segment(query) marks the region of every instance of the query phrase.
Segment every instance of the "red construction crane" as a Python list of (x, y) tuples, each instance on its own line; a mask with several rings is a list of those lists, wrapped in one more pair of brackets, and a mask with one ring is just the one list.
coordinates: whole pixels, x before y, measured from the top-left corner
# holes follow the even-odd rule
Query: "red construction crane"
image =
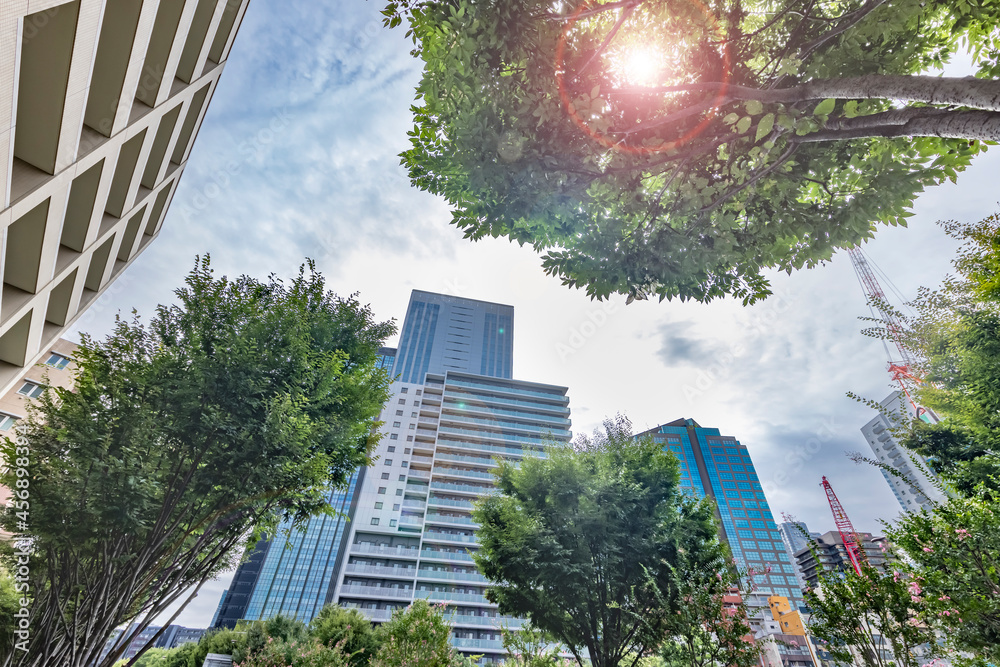
[(877, 309), (891, 340), (900, 356), (894, 361), (886, 346), (888, 370), (894, 381), (898, 382), (902, 390), (911, 404), (917, 418), (932, 423), (936, 420), (932, 413), (915, 402), (904, 380), (908, 380), (919, 384), (923, 380), (912, 373), (915, 366), (913, 357), (901, 341), (904, 328), (896, 312), (892, 310), (869, 262), (861, 250), (857, 247), (849, 248), (848, 252), (859, 281), (870, 305)]
[(861, 576), (861, 564), (864, 560), (865, 556), (857, 535), (849, 518), (826, 477), (824, 476), (821, 484), (825, 491), (839, 532), (849, 559), (856, 573)]

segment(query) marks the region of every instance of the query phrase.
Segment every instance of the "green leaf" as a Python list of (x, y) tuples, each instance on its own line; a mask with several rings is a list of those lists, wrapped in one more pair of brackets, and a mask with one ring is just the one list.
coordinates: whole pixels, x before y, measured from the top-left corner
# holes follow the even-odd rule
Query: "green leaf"
[(758, 100), (747, 100), (744, 105), (748, 114), (752, 116), (761, 114), (763, 111), (763, 104)]
[(858, 115), (857, 108), (859, 103), (855, 100), (848, 100), (844, 105), (844, 116), (848, 118), (853, 118)]
[(835, 109), (836, 100), (832, 98), (827, 98), (818, 104), (813, 111), (813, 115), (818, 116), (827, 116)]
[(762, 118), (758, 124), (755, 140), (757, 142), (766, 137), (771, 133), (774, 125), (775, 115), (772, 113), (768, 113)]
[(748, 116), (741, 118), (735, 127), (736, 131), (742, 134), (748, 130), (752, 123), (752, 119)]

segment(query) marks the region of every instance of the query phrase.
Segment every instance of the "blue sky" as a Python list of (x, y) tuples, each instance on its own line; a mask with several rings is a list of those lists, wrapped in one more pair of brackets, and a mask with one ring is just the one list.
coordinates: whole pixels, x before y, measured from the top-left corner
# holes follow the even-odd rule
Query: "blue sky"
[[(396, 155), (407, 147), (409, 109), (420, 70), (402, 30), (381, 29), (380, 2), (295, 3), (254, 0), (250, 6), (160, 236), (80, 320), (75, 329), (101, 335), (109, 331), (116, 311), (150, 314), (157, 303), (167, 302), (198, 254), (208, 252), (220, 274), (291, 275), (306, 256), (315, 259), (337, 293), (359, 292), (381, 319), (402, 318), (411, 288), (508, 303), (516, 307), (515, 378), (568, 385), (575, 431), (588, 433), (606, 416), (624, 411), (640, 431), (684, 416), (737, 437), (750, 449), (776, 515), (786, 511), (821, 532), (834, 528), (819, 482), (828, 475), (858, 529), (877, 532), (879, 519), (892, 519), (900, 509), (878, 471), (849, 462), (845, 453), (867, 447), (858, 429), (873, 415), (845, 395), (849, 390), (879, 400), (891, 390), (882, 345), (859, 334), (868, 311), (848, 257), (843, 252), (822, 268), (773, 277), (774, 298), (746, 309), (731, 301), (708, 304), (593, 302), (542, 273), (538, 258), (529, 250), (499, 239), (470, 243), (451, 225), (445, 203), (410, 186)], [(995, 149), (952, 183), (923, 194), (908, 229), (886, 228), (865, 249), (908, 298), (922, 285), (933, 286), (948, 272), (955, 245), (934, 223), (940, 219), (977, 220), (997, 210), (996, 173), (1000, 173), (1000, 153)], [(189, 627), (205, 627), (230, 576), (207, 585), (176, 621)]]

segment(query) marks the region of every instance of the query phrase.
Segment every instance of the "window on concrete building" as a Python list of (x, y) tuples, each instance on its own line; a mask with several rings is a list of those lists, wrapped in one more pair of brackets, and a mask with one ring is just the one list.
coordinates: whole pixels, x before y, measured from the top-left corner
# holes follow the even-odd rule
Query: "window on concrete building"
[(408, 393), (408, 387), (402, 387), (400, 391), (400, 393), (404, 394)]
[(18, 419), (16, 417), (2, 413), (0, 413), (0, 431), (4, 431), (8, 430), (15, 424)]
[(402, 496), (403, 494), (403, 489), (399, 488), (401, 489), (396, 489), (396, 495), (398, 496)]
[(387, 449), (388, 452), (391, 453), (395, 452), (395, 447), (393, 446), (389, 446)]
[(45, 364), (58, 370), (64, 369), (69, 363), (70, 359), (57, 353), (51, 353), (50, 357), (46, 360)]
[(44, 386), (30, 381), (25, 381), (17, 393), (32, 398), (38, 398), (44, 391)]
[(378, 510), (383, 508), (383, 503), (381, 502), (376, 502), (374, 506), (375, 509)]
[(397, 520), (393, 519), (391, 519), (389, 523), (390, 527), (395, 527), (397, 524)]
[(379, 487), (377, 493), (380, 494), (385, 494), (387, 490), (386, 487)]
[(384, 461), (384, 465), (387, 466), (391, 466), (393, 462), (393, 460), (391, 459), (385, 459)]
[(390, 434), (390, 440), (398, 440), (398, 434), (394, 433)]
[(380, 519), (376, 517), (373, 517), (371, 520), (371, 525), (379, 525)]
[(386, 480), (388, 480), (390, 476), (389, 473), (382, 473), (381, 479)]

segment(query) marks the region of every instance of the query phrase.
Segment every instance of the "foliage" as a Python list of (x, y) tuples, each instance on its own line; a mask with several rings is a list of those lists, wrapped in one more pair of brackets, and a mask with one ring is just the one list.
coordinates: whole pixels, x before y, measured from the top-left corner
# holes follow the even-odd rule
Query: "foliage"
[(939, 629), (955, 649), (973, 654), (993, 663), (1000, 661), (1000, 514), (996, 499), (981, 488), (968, 496), (956, 497), (928, 511), (907, 513), (888, 534), (894, 543), (909, 559), (899, 565), (911, 576), (910, 593), (914, 600), (925, 607), (925, 620)]
[[(678, 489), (678, 462), (650, 439), (633, 440), (629, 421), (622, 416), (604, 421), (604, 431), (578, 441), (577, 448), (551, 446), (544, 458), (527, 458), (519, 466), (500, 460), (496, 472), (499, 495), (484, 497), (474, 509), (481, 549), (473, 556), (480, 570), (492, 583), (486, 595), (503, 613), (528, 617), (536, 627), (553, 634), (583, 664), (581, 649), (585, 649), (594, 667), (615, 667), (630, 653), (635, 660), (662, 644), (676, 610), (674, 570), (682, 549), (693, 559), (718, 548), (710, 506), (684, 501)], [(654, 584), (667, 598), (657, 595)]]
[[(826, 648), (837, 663), (850, 664), (856, 660), (850, 649), (856, 649), (858, 658), (865, 667), (918, 667), (918, 662), (913, 650), (924, 644), (934, 644), (936, 640), (933, 629), (919, 622), (919, 618), (924, 609), (921, 600), (911, 596), (911, 588), (905, 580), (897, 574), (887, 575), (870, 566), (863, 566), (859, 575), (852, 570), (845, 572), (827, 573), (820, 578), (820, 589), (807, 589), (805, 593), (806, 603), (811, 611), (810, 632), (817, 638), (827, 643)], [(893, 662), (889, 652), (896, 657)]]
[(442, 607), (430, 605), (426, 600), (417, 599), (404, 610), (396, 610), (389, 621), (378, 627), (378, 633), (381, 644), (372, 663), (372, 667), (448, 667), (457, 659), (457, 653), (450, 645), (450, 627), (442, 616)]
[(349, 657), (349, 661), (352, 667), (360, 667), (367, 664), (379, 649), (380, 643), (378, 635), (366, 617), (358, 609), (347, 609), (335, 604), (331, 604), (324, 607), (310, 623), (310, 636), (325, 646), (340, 645), (344, 654)]
[(503, 663), (504, 667), (557, 667), (563, 662), (559, 657), (559, 647), (553, 643), (555, 639), (548, 633), (535, 627), (529, 622), (519, 629), (502, 628), (502, 640), (503, 646), (509, 657)]
[(741, 573), (737, 571), (725, 550), (720, 548), (710, 557), (693, 558), (686, 552), (679, 554), (678, 564), (673, 567), (675, 587), (674, 597), (682, 602), (677, 607), (670, 638), (659, 651), (666, 664), (688, 667), (752, 667), (759, 664), (762, 645), (751, 642), (754, 633), (748, 623), (749, 613), (747, 603), (739, 591), (752, 585), (753, 576), (761, 573), (751, 570)]
[(238, 663), (234, 661), (234, 667), (293, 667), (346, 667), (350, 664), (340, 645), (327, 646), (310, 639), (301, 639), (288, 642), (269, 638), (263, 647), (251, 653)]
[(20, 601), (23, 596), (17, 591), (14, 577), (0, 563), (0, 655), (12, 650), (15, 638), (14, 632), (17, 626), (15, 614), (20, 608)]
[[(387, 26), (408, 22), (416, 56), (425, 62), (408, 150), (401, 155), (414, 185), (445, 198), (453, 208), (453, 222), (473, 240), (502, 236), (540, 251), (545, 271), (599, 299), (616, 292), (630, 296), (708, 300), (731, 293), (751, 302), (770, 293), (762, 270), (811, 267), (872, 236), (878, 224), (904, 225), (916, 196), (927, 186), (954, 179), (990, 141), (1000, 139), (997, 93), (1000, 5), (966, 0), (849, 0), (833, 3), (792, 0), (690, 0), (568, 0), (391, 0), (383, 12)], [(970, 50), (980, 79), (939, 78), (936, 71), (956, 52)]]
[[(377, 349), (395, 327), (374, 322), (371, 311), (354, 299), (334, 296), (310, 262), (293, 281), (214, 278), (207, 258), (198, 261), (172, 306), (160, 306), (149, 324), (119, 319), (112, 334), (102, 341), (85, 337), (76, 354), (78, 373), (74, 390), (54, 389), (43, 395), (16, 442), (6, 440), (0, 458), (27, 463), (31, 493), (30, 516), (32, 605), (30, 651), (8, 656), (5, 665), (112, 665), (119, 655), (96, 661), (104, 640), (115, 627), (136, 620), (136, 634), (173, 602), (193, 598), (202, 584), (236, 562), (244, 544), (286, 517), (298, 522), (315, 513), (332, 511), (324, 500), (329, 485), (343, 484), (350, 473), (369, 460), (374, 422), (385, 399), (388, 379), (376, 363)], [(22, 507), (13, 506), (3, 514), (1, 524), (14, 530)], [(18, 490), (18, 478), (10, 468), (0, 475), (1, 484)]]

